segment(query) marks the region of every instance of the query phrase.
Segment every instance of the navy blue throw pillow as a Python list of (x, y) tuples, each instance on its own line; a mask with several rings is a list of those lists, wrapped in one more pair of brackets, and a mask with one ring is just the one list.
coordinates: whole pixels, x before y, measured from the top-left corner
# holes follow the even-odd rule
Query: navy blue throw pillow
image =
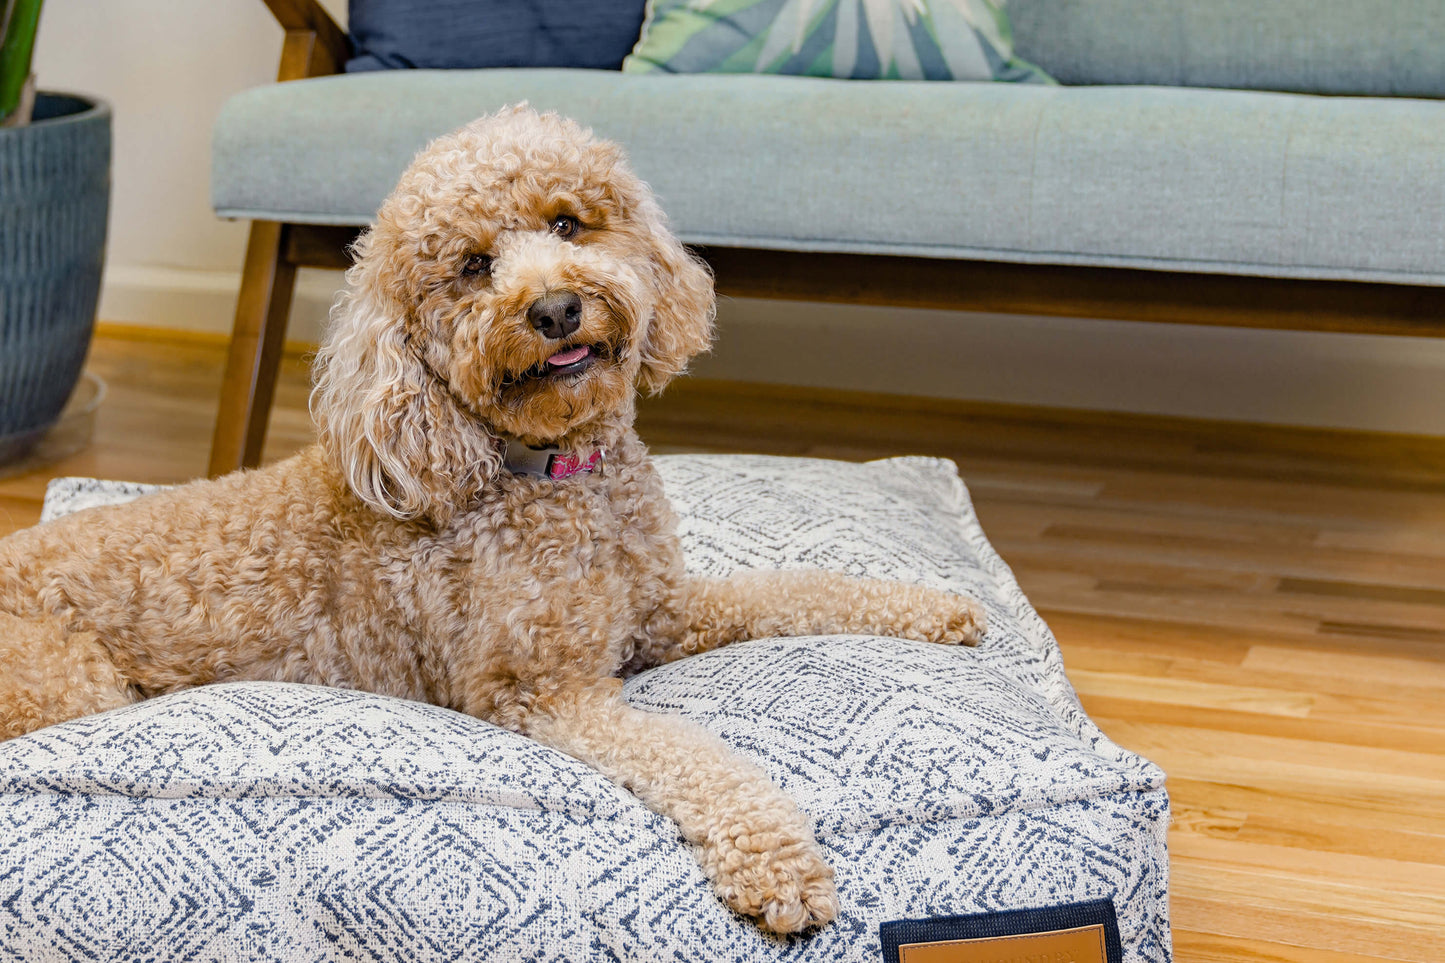
[(618, 69), (640, 34), (646, 0), (349, 0), (349, 28), (356, 53), (346, 66), (348, 72), (403, 68), (564, 67)]

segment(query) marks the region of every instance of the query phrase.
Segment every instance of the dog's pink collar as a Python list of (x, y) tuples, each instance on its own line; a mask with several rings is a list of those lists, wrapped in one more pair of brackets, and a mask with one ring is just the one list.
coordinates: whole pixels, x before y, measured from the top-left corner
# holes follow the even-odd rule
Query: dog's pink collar
[(504, 468), (513, 475), (522, 476), (544, 477), (557, 480), (599, 469), (605, 461), (605, 451), (598, 449), (586, 457), (555, 447), (532, 447), (512, 438), (505, 442)]

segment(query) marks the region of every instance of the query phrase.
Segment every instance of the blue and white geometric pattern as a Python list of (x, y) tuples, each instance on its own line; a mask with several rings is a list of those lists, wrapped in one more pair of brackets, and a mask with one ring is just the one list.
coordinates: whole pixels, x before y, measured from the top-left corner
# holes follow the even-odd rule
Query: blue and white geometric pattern
[[(0, 960), (287, 961), (878, 961), (880, 921), (1113, 899), (1127, 961), (1170, 960), (1165, 833), (1170, 815), (1161, 770), (1110, 742), (1085, 716), (1067, 682), (1054, 640), (982, 533), (951, 462), (917, 457), (859, 464), (765, 457), (671, 456), (656, 459), (680, 516), (690, 570), (720, 575), (743, 568), (820, 567), (942, 586), (980, 598), (990, 615), (988, 636), (976, 650), (870, 637), (759, 639), (653, 670), (628, 680), (626, 695), (638, 707), (694, 718), (765, 769), (811, 816), (837, 876), (841, 908), (837, 921), (811, 935), (777, 939), (723, 908), (673, 825), (579, 762), (499, 728), (441, 708), (354, 692), (275, 683), (213, 685), (43, 730), (0, 746)], [(102, 495), (107, 484), (71, 480), (56, 485), (47, 502), (54, 515)]]

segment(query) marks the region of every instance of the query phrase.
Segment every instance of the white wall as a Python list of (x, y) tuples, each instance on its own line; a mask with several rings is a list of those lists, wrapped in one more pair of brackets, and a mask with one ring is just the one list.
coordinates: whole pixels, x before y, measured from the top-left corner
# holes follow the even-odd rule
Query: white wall
[[(719, 347), (695, 368), (699, 375), (987, 400), (1445, 435), (1445, 341), (1234, 330), (1181, 326), (738, 301), (721, 306)], [(181, 3), (169, 0), (46, 0), (35, 60), (42, 87), (97, 93), (115, 106), (115, 165), (108, 263), (100, 314), (105, 320), (228, 332), (246, 234), (245, 225), (218, 221), (209, 208), (209, 128), (223, 101), (234, 92), (273, 80), (282, 35), (261, 0)], [(290, 337), (315, 341), (340, 275), (303, 270)], [(340, 19), (345, 0), (322, 0)]]
[[(211, 211), (209, 191), (210, 128), (224, 101), (235, 92), (274, 81), (283, 33), (261, 0), (48, 0), (43, 6), (34, 67), (41, 88), (91, 93), (109, 101), (114, 109), (113, 184), (106, 273), (99, 313), (103, 320), (229, 332), (247, 231), (246, 223), (221, 221)], [(314, 338), (340, 277), (329, 272), (303, 272), (295, 336)], [(344, 24), (345, 0), (322, 0)]]

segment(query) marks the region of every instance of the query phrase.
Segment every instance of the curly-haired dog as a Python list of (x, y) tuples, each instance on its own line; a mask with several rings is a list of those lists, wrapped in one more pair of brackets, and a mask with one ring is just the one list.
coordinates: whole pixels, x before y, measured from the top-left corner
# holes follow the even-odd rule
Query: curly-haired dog
[(709, 273), (669, 233), (656, 203), (613, 146), (560, 117), (514, 107), (439, 139), (418, 156), (361, 240), (318, 365), (313, 404), (320, 444), (274, 466), (183, 486), (124, 506), (83, 512), (0, 541), (0, 739), (185, 687), (225, 680), (283, 680), (356, 688), (448, 706), (528, 735), (588, 763), (679, 824), (724, 902), (781, 933), (824, 923), (837, 913), (833, 879), (804, 814), (759, 771), (695, 724), (630, 708), (621, 697), (620, 674), (744, 639), (787, 634), (867, 633), (960, 643), (977, 641), (982, 617), (974, 602), (939, 591), (815, 571), (753, 572), (722, 580), (685, 575), (672, 509), (632, 427), (637, 387), (657, 391), (709, 344), (714, 301)]

